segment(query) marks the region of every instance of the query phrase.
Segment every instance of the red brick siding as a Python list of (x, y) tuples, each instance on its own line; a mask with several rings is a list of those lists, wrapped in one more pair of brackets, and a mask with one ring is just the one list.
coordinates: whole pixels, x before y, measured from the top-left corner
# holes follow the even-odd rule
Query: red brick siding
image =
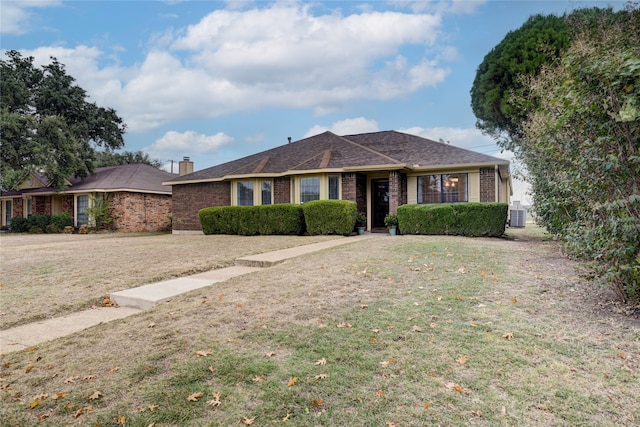
[(200, 183), (176, 185), (172, 187), (173, 192), (172, 209), (173, 221), (172, 225), (174, 230), (201, 230), (201, 226), (198, 215), (199, 210), (206, 207), (217, 206), (229, 206), (231, 203), (231, 193), (230, 182), (220, 182)]
[(51, 196), (33, 196), (33, 215), (51, 215), (52, 211)]
[(495, 170), (492, 168), (480, 168), (480, 202), (493, 202), (496, 200), (495, 189)]
[(274, 179), (274, 204), (286, 204), (291, 202), (291, 192), (290, 177), (280, 177)]
[(357, 178), (355, 173), (343, 173), (341, 179), (342, 183), (342, 200), (346, 200), (350, 201), (357, 202)]
[(74, 213), (74, 196), (72, 195), (63, 195), (62, 198), (62, 212), (66, 213), (71, 216), (73, 217)]
[(400, 172), (396, 171), (389, 171), (389, 214), (396, 214), (397, 208), (401, 203), (402, 190), (401, 185), (401, 176)]
[(359, 213), (367, 213), (367, 176), (364, 174), (356, 174), (356, 191), (357, 197), (356, 195), (357, 208)]
[(13, 198), (12, 201), (12, 217), (23, 217), (24, 215), (24, 210), (23, 199), (21, 198)]
[(110, 193), (112, 215), (115, 217), (114, 224), (115, 230), (125, 232), (152, 232), (169, 230), (171, 226), (171, 195), (137, 193), (129, 192)]

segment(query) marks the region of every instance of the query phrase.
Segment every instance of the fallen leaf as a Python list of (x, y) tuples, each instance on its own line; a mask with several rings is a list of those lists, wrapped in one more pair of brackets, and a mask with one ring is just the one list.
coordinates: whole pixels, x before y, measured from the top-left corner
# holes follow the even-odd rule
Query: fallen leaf
[(215, 368), (213, 366), (209, 366), (208, 369), (209, 371), (213, 373), (214, 371), (215, 373)]
[(462, 364), (466, 364), (468, 360), (468, 358), (464, 356), (461, 356), (456, 359), (456, 361), (457, 363)]
[(116, 367), (111, 368), (109, 372), (109, 373), (113, 373), (118, 372), (120, 368), (119, 366), (114, 366)]
[(159, 405), (150, 405), (149, 404), (148, 409), (152, 412), (159, 408)]
[(197, 400), (205, 395), (201, 392), (196, 392), (194, 393), (193, 393), (187, 397), (187, 401), (194, 401), (192, 402), (199, 401)]
[(413, 325), (411, 330), (413, 331), (411, 332), (423, 332), (423, 329), (420, 327), (416, 325)]
[(266, 380), (267, 377), (264, 375), (260, 375), (262, 376), (257, 376), (254, 378), (253, 379), (254, 382), (260, 382)]
[(618, 354), (619, 358), (624, 359), (626, 359), (626, 354), (623, 352), (621, 352)]
[(461, 394), (469, 394), (470, 392), (469, 390), (465, 389), (458, 385), (450, 382), (451, 383), (446, 383), (445, 386), (446, 387)]
[(432, 406), (433, 405), (429, 402), (424, 405), (424, 410), (427, 410), (431, 408)]
[(329, 375), (327, 374), (319, 374), (315, 376), (315, 379), (318, 380), (325, 379), (329, 377)]
[(314, 400), (310, 402), (311, 404), (312, 405), (319, 406), (324, 404), (324, 400)]
[(374, 337), (371, 337), (370, 340), (371, 343), (376, 343), (377, 341), (378, 340)]
[(352, 325), (348, 323), (340, 322), (342, 323), (337, 324), (337, 327), (340, 328), (352, 328)]
[(39, 399), (35, 399), (30, 405), (31, 410), (32, 409), (38, 406), (41, 402)]
[(209, 349), (205, 350), (200, 350), (196, 352), (197, 357), (206, 357), (211, 355), (212, 353), (212, 349)]
[(517, 303), (518, 301), (519, 300), (515, 297), (512, 297), (510, 301), (514, 303)]
[(85, 409), (81, 408), (75, 412), (73, 416), (73, 418), (77, 418), (81, 415), (83, 414), (84, 410)]
[(48, 419), (52, 414), (53, 413), (46, 413), (38, 415), (38, 420), (40, 421), (44, 421)]
[(473, 327), (477, 327), (477, 324), (473, 322), (470, 322), (470, 326)]
[(122, 416), (118, 416), (117, 423), (117, 424), (124, 425), (126, 424), (126, 417), (121, 415)]
[(64, 397), (68, 395), (70, 393), (68, 392), (59, 392), (51, 397), (53, 401)]
[(82, 379), (86, 381), (91, 380), (95, 380), (95, 375), (87, 375), (82, 378)]
[(291, 415), (292, 415), (291, 413), (287, 413), (285, 417), (282, 418), (282, 422), (288, 422)]
[(382, 396), (384, 393), (385, 392), (381, 389), (380, 389), (376, 391), (376, 393), (378, 396)]
[(91, 395), (89, 397), (90, 400), (95, 400), (101, 398), (99, 397), (103, 397), (103, 394), (101, 392), (97, 391), (96, 391)]
[(26, 373), (27, 373), (31, 372), (34, 368), (34, 366), (32, 365), (30, 365), (26, 367), (25, 372)]
[(242, 417), (241, 420), (242, 423), (246, 425), (252, 425), (254, 423), (255, 419), (255, 417), (253, 418)]
[(154, 328), (156, 325), (156, 323), (154, 322), (152, 322), (148, 324), (147, 328)]
[(315, 362), (315, 365), (319, 365), (322, 366), (326, 365), (326, 359), (324, 358), (323, 358), (319, 359), (319, 360)]
[(264, 357), (269, 358), (270, 358), (276, 355), (277, 354), (273, 351), (271, 351), (266, 353), (265, 352)]
[(504, 334), (503, 337), (504, 338), (507, 340), (512, 340), (514, 337), (515, 336), (511, 333), (506, 333), (508, 334)]
[(291, 387), (296, 385), (298, 381), (298, 378), (294, 377), (293, 377), (289, 379), (287, 383), (288, 386)]
[(221, 392), (216, 392), (218, 393), (212, 393), (214, 399), (207, 401), (206, 404), (210, 406), (219, 406), (221, 403), (220, 399), (221, 395)]

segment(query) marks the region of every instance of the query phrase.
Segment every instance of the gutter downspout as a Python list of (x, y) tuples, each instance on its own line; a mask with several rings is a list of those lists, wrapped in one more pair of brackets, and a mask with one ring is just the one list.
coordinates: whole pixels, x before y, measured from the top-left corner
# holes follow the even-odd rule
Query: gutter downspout
[(500, 198), (499, 189), (499, 178), (500, 180), (499, 171), (499, 167), (496, 163), (496, 165), (494, 165), (494, 188), (495, 186), (494, 192), (495, 196), (494, 198), (494, 202), (498, 202)]

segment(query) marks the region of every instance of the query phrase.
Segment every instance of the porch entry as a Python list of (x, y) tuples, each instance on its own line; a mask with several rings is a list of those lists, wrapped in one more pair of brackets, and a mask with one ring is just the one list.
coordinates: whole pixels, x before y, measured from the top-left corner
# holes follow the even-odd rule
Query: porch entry
[(383, 179), (371, 179), (372, 205), (372, 228), (385, 228), (384, 219), (389, 212), (389, 181), (388, 177)]

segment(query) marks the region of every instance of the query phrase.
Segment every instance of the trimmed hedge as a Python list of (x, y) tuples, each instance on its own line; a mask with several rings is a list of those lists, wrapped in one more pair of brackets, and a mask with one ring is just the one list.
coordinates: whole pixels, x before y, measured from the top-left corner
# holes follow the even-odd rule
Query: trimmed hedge
[(44, 214), (36, 215), (32, 215), (27, 218), (17, 217), (11, 218), (10, 223), (10, 228), (12, 232), (20, 233), (29, 232), (38, 232), (57, 233), (64, 229), (64, 227), (73, 225), (73, 218), (69, 215), (65, 213), (57, 215), (50, 215)]
[(397, 211), (399, 226), (403, 234), (450, 235), (458, 235), (474, 237), (499, 237), (504, 234), (506, 225), (508, 207), (507, 203), (454, 203), (450, 204), (417, 204), (400, 206)]
[(321, 235), (338, 234), (348, 236), (354, 229), (357, 216), (357, 206), (355, 202), (343, 200), (318, 200), (305, 203), (302, 205), (307, 231), (310, 235)]
[(302, 235), (305, 230), (305, 223), (301, 206), (289, 204), (274, 204), (276, 205), (252, 206), (229, 206), (204, 208), (199, 211), (199, 217), (204, 234), (208, 235), (215, 234), (250, 235)]

